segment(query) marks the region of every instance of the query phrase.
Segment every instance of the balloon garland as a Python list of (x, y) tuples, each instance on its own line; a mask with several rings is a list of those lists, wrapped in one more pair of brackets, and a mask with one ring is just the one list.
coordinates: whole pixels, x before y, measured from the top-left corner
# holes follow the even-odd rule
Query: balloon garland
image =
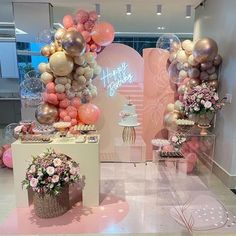
[(199, 40), (195, 43), (190, 40), (185, 40), (181, 43), (175, 35), (163, 35), (157, 42), (157, 47), (164, 49), (169, 51), (169, 59), (167, 63), (167, 68), (171, 83), (176, 84), (176, 95), (177, 99), (174, 104), (172, 103), (167, 105), (167, 112), (164, 118), (164, 122), (167, 128), (173, 128), (176, 124), (176, 120), (182, 118), (191, 118), (191, 114), (187, 114), (184, 109), (183, 101), (191, 92), (193, 90), (198, 86), (206, 86), (211, 90), (217, 92), (218, 86), (219, 85), (218, 78), (218, 73), (219, 67), (222, 62), (222, 57), (218, 53), (218, 48), (217, 44), (213, 39), (209, 38), (204, 38)]
[(93, 84), (93, 79), (101, 73), (101, 68), (96, 61), (97, 54), (106, 46), (113, 42), (114, 36), (114, 29), (112, 25), (106, 22), (97, 23), (98, 17), (95, 11), (89, 12), (80, 9), (75, 16), (69, 15), (64, 16), (63, 21), (64, 28), (59, 28), (54, 35), (54, 39), (51, 43), (46, 45), (41, 48), (41, 54), (49, 59), (48, 63), (40, 63), (38, 69), (41, 74), (40, 78), (45, 86), (45, 90), (42, 95), (43, 100), (43, 104), (39, 105), (36, 111), (35, 116), (38, 122), (42, 124), (51, 124), (58, 120), (70, 122), (72, 126), (82, 123), (89, 124), (93, 124), (98, 120), (100, 113), (99, 107), (91, 103), (92, 99), (97, 96), (97, 88)]

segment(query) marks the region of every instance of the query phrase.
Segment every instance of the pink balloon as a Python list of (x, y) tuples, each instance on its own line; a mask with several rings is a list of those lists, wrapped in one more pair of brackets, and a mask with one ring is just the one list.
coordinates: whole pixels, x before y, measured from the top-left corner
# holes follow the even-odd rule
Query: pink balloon
[(9, 168), (13, 168), (12, 152), (12, 151), (11, 148), (7, 149), (3, 154), (3, 161), (4, 165), (8, 167)]
[(93, 21), (89, 20), (88, 21), (84, 23), (84, 27), (86, 31), (87, 30), (89, 32), (91, 32), (95, 25), (95, 23)]
[(49, 82), (46, 86), (47, 93), (55, 93), (55, 84), (53, 82)]
[(188, 163), (190, 163), (195, 164), (197, 160), (197, 154), (192, 152), (190, 153), (186, 156), (186, 158)]
[(68, 116), (68, 114), (66, 110), (62, 110), (61, 112), (60, 110), (60, 118), (63, 119), (64, 119), (65, 116)]
[(47, 102), (48, 98), (48, 95), (45, 91), (42, 95), (43, 101), (46, 102)]
[(48, 94), (48, 97), (47, 102), (54, 105), (58, 105), (59, 102), (57, 98), (56, 94), (50, 93), (52, 94)]
[(90, 49), (92, 52), (96, 52), (97, 50), (97, 45), (95, 43), (90, 45)]
[(96, 105), (89, 103), (88, 103), (80, 106), (78, 111), (79, 117), (80, 120), (86, 124), (93, 124), (97, 122), (100, 116), (100, 110)]
[(66, 108), (67, 112), (73, 111), (77, 112), (77, 109), (73, 106), (71, 105)]
[(80, 98), (76, 97), (71, 100), (71, 105), (77, 109), (80, 107), (81, 103), (81, 102)]
[(63, 120), (66, 122), (70, 122), (71, 121), (71, 117), (67, 115), (68, 116), (65, 116)]
[(69, 27), (73, 27), (74, 23), (73, 18), (71, 15), (65, 15), (63, 18), (63, 24), (66, 29), (71, 28)]
[(76, 29), (77, 27), (77, 31), (82, 32), (85, 30), (84, 27), (84, 25), (80, 23), (78, 23)]
[(77, 120), (75, 119), (71, 119), (71, 125), (73, 126), (77, 125)]
[(68, 114), (72, 119), (76, 119), (77, 115), (77, 111), (69, 111)]
[(94, 22), (98, 20), (98, 16), (96, 12), (97, 11), (92, 11), (90, 12), (89, 13), (89, 20), (93, 21)]
[(86, 52), (90, 52), (90, 45), (88, 43), (86, 46)]
[(81, 33), (87, 43), (88, 42), (92, 39), (91, 38), (90, 33), (87, 31), (82, 31), (82, 33)]
[(79, 10), (77, 13), (75, 18), (77, 23), (79, 23), (84, 24), (87, 20), (88, 22), (89, 17), (89, 13), (83, 10)]
[(110, 44), (111, 44), (114, 39), (115, 33), (113, 26), (109, 23), (105, 22), (101, 22), (101, 23), (96, 24), (93, 29), (92, 34), (92, 38), (96, 44), (100, 45), (101, 46), (106, 46)]
[(5, 151), (11, 148), (11, 144), (4, 144), (3, 147), (4, 151)]
[(61, 101), (60, 100), (59, 106), (62, 108), (67, 108), (70, 104), (70, 100), (66, 98), (64, 99)]
[(59, 101), (64, 100), (66, 98), (66, 94), (64, 93), (56, 93), (57, 97)]

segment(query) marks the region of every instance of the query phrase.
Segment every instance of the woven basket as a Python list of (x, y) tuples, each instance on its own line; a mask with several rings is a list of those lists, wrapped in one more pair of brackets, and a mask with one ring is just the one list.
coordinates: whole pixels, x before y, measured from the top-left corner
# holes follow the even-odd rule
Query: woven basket
[(36, 215), (41, 218), (51, 218), (56, 217), (62, 215), (69, 210), (69, 187), (68, 185), (63, 188), (63, 189), (61, 193), (55, 196), (48, 194), (46, 194), (34, 193), (33, 200), (35, 212)]

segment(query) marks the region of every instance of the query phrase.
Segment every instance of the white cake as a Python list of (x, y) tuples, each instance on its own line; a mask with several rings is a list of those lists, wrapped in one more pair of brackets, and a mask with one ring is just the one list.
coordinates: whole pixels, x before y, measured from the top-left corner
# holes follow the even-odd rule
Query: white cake
[(138, 117), (136, 111), (136, 109), (134, 105), (130, 103), (124, 105), (123, 109), (120, 114), (121, 118), (120, 122), (119, 123), (120, 125), (127, 126), (135, 126), (139, 125), (138, 121)]

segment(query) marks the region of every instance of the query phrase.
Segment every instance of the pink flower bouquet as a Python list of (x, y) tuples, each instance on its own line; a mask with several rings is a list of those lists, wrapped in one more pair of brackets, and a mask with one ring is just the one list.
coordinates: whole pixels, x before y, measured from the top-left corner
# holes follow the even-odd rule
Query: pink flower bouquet
[(186, 115), (193, 114), (198, 114), (200, 115), (209, 112), (213, 113), (222, 108), (224, 104), (223, 103), (219, 101), (219, 97), (218, 94), (213, 87), (208, 86), (206, 83), (202, 83), (202, 84), (197, 86), (185, 93), (183, 98), (184, 110), (186, 114)]
[(25, 178), (22, 182), (22, 184), (26, 189), (31, 189), (35, 192), (44, 194), (44, 193), (56, 195), (62, 191), (63, 187), (71, 183), (79, 182), (80, 178), (79, 169), (79, 164), (74, 161), (69, 157), (64, 154), (57, 153), (53, 150), (49, 149), (48, 151), (37, 156), (32, 158), (34, 159), (27, 169)]

